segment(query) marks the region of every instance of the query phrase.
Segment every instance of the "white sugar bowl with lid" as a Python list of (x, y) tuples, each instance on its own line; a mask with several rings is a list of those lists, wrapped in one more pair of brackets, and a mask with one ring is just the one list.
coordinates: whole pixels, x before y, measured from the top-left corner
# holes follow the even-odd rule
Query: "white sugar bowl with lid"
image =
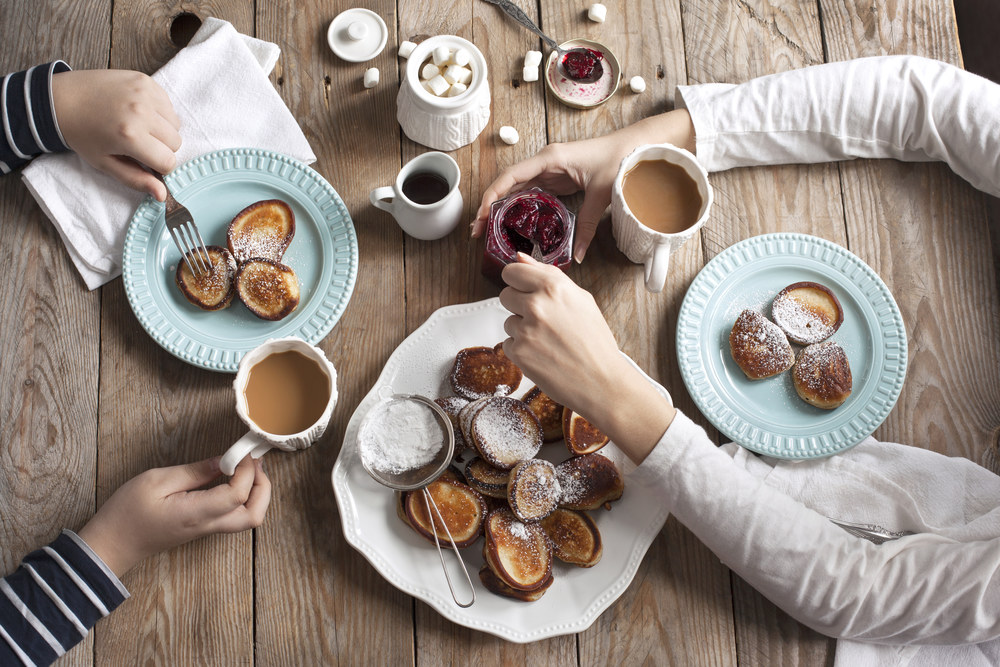
[[(451, 151), (471, 143), (484, 129), (489, 119), (491, 102), (486, 61), (481, 52), (469, 41), (453, 35), (439, 35), (426, 39), (418, 44), (409, 56), (397, 100), (397, 119), (405, 134), (413, 141), (440, 151)], [(426, 89), (421, 78), (421, 70), (434, 56), (434, 52), (442, 47), (453, 52), (463, 50), (470, 55), (468, 64), (463, 66), (473, 73), (465, 91), (453, 96), (439, 96)]]

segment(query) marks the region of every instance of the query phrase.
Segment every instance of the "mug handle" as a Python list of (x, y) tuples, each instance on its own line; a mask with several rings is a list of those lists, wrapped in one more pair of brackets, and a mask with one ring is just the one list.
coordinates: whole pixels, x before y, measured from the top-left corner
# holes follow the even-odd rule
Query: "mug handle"
[(221, 458), (219, 464), (221, 472), (228, 476), (232, 476), (238, 463), (249, 454), (256, 460), (274, 446), (252, 432), (248, 432), (229, 448)]
[(653, 251), (646, 260), (645, 265), (645, 285), (647, 290), (654, 293), (660, 292), (664, 288), (671, 252), (671, 245), (669, 241), (662, 241), (657, 243)]
[(395, 189), (391, 186), (384, 186), (371, 191), (370, 196), (370, 203), (374, 206), (391, 214), (393, 213), (395, 197)]

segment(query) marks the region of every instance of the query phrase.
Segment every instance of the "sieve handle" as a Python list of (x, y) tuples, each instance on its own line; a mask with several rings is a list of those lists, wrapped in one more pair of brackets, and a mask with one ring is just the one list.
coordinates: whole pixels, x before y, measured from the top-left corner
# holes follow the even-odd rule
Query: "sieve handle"
[[(470, 575), (451, 534), (436, 503), (425, 486), (422, 491), (427, 511), (442, 567), (448, 586), (454, 601), (460, 608), (469, 608), (475, 601), (475, 590)], [(431, 510), (432, 505), (441, 524), (448, 536), (448, 540), (456, 556), (471, 592), (471, 600), (466, 603), (460, 602), (455, 592), (444, 558)]]

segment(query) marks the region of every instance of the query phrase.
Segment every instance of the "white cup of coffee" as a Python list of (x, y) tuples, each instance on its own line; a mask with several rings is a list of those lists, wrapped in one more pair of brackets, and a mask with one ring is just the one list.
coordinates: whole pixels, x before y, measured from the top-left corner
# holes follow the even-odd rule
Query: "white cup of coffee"
[(444, 237), (454, 229), (462, 217), (464, 204), (460, 188), (460, 170), (454, 159), (442, 152), (427, 152), (409, 161), (400, 171), (393, 185), (378, 188), (369, 193), (372, 205), (390, 213), (405, 233), (419, 240), (434, 240)]
[(651, 144), (637, 147), (621, 164), (612, 190), (612, 219), (613, 233), (618, 247), (632, 262), (645, 264), (645, 286), (651, 292), (660, 292), (665, 284), (671, 254), (698, 232), (708, 219), (713, 199), (713, 193), (706, 170), (689, 151), (669, 144)]
[(219, 461), (223, 474), (232, 475), (237, 464), (248, 454), (257, 459), (272, 448), (293, 451), (306, 448), (323, 435), (330, 421), (337, 399), (336, 370), (322, 350), (294, 337), (269, 340), (247, 353), (241, 360), (234, 384), (237, 413), (251, 430), (231, 446)]

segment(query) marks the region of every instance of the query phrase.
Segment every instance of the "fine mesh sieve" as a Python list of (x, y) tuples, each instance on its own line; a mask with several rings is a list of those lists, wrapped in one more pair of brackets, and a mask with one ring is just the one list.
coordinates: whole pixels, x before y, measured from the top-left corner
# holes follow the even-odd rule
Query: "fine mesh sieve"
[[(384, 386), (378, 393), (380, 400), (367, 414), (358, 431), (359, 458), (365, 471), (378, 483), (395, 491), (420, 492), (423, 498), (444, 575), (453, 599), (458, 607), (467, 608), (475, 602), (475, 592), (470, 575), (446, 523), (427, 486), (442, 474), (453, 458), (455, 442), (453, 426), (449, 417), (433, 400), (414, 394), (396, 394)], [(370, 462), (360, 449), (364, 446), (362, 437), (370, 421), (378, 415), (376, 408), (384, 405), (390, 401), (414, 401), (429, 407), (434, 414), (441, 431), (441, 447), (431, 461), (416, 468), (399, 471), (381, 470)], [(443, 529), (456, 556), (471, 592), (471, 601), (459, 602), (446, 565), (438, 534), (438, 522)]]

